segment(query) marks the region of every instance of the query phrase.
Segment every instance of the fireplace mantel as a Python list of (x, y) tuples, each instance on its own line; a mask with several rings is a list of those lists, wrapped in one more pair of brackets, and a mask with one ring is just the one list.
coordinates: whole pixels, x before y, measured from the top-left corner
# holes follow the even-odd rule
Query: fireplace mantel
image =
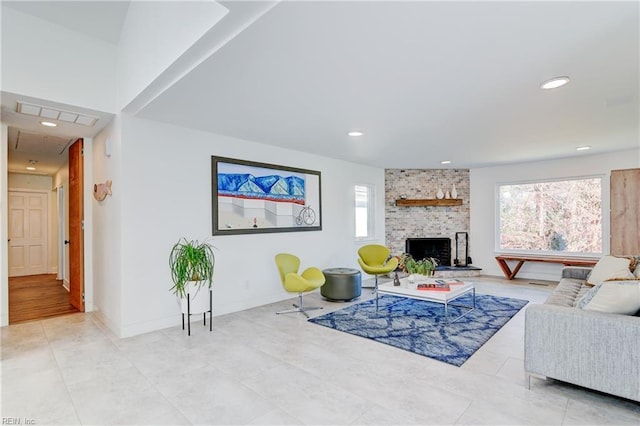
[(396, 206), (404, 206), (408, 207), (417, 206), (458, 206), (462, 205), (462, 199), (457, 198), (455, 199), (396, 199)]

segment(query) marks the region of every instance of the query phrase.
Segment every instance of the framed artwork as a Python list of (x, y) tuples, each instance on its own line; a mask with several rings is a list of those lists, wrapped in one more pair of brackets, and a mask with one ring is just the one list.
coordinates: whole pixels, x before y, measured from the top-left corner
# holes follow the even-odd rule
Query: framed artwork
[(226, 235), (283, 232), (312, 231), (322, 230), (321, 199), (321, 173), (317, 171), (222, 157), (211, 156), (212, 174), (212, 211), (213, 235)]

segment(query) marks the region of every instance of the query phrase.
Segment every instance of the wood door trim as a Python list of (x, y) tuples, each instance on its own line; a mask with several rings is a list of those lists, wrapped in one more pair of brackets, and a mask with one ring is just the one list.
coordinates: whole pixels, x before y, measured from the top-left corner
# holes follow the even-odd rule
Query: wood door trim
[(69, 271), (70, 303), (80, 311), (84, 312), (84, 235), (83, 229), (84, 209), (84, 199), (83, 195), (84, 187), (84, 170), (82, 154), (83, 152), (83, 139), (78, 139), (69, 148), (69, 190), (68, 194), (69, 198), (69, 226), (68, 233), (70, 242), (69, 249)]

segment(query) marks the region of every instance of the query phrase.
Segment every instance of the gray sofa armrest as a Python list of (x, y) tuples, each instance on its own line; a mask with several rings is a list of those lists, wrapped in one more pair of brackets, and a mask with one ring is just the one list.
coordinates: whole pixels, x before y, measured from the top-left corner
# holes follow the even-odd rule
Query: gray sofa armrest
[(525, 371), (529, 374), (541, 375), (630, 399), (640, 402), (640, 365), (638, 358), (640, 351), (640, 317), (587, 311), (575, 308), (542, 304), (544, 305), (530, 305), (525, 312)]
[(591, 272), (592, 268), (588, 267), (570, 266), (565, 266), (562, 271), (562, 275), (561, 278), (569, 278), (573, 279), (586, 280), (588, 276)]

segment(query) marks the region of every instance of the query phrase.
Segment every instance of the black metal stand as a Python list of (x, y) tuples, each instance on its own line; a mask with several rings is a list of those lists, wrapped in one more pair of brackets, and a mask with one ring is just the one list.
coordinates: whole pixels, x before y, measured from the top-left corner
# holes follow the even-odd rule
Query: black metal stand
[[(455, 234), (456, 250), (456, 257), (454, 261), (454, 265), (458, 267), (464, 267), (471, 263), (470, 257), (468, 255), (468, 232), (458, 232)], [(463, 253), (461, 253), (461, 247), (459, 246), (463, 246)]]
[[(209, 311), (203, 312), (203, 323), (206, 327), (206, 313), (208, 312), (210, 315), (210, 333), (212, 330), (212, 289), (209, 289)], [(192, 314), (190, 312), (190, 297), (188, 292), (187, 295), (187, 322), (188, 336), (190, 336), (190, 318)], [(185, 313), (182, 313), (182, 329), (185, 330)]]

